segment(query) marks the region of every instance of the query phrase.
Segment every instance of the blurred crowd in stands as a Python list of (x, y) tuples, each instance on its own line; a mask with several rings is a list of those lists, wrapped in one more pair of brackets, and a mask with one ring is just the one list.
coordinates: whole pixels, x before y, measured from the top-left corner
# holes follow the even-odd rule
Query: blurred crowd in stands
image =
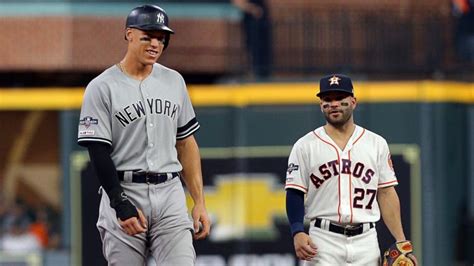
[(474, 0), (452, 0), (453, 8), (453, 13), (457, 20), (456, 22), (455, 39), (456, 51), (459, 59), (465, 62), (470, 62), (474, 63)]
[(20, 200), (17, 200), (13, 203), (8, 204), (7, 201), (3, 200), (0, 193), (0, 252), (12, 254), (22, 254), (60, 248), (60, 226), (58, 213), (46, 206), (35, 207), (29, 206)]

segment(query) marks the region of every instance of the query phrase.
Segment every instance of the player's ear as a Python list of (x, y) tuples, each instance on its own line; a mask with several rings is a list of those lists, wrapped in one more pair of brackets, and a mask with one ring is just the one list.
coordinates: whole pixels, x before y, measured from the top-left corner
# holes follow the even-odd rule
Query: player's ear
[(356, 97), (352, 97), (351, 102), (352, 100), (353, 108), (354, 109), (355, 109), (357, 105), (357, 101)]
[(131, 29), (129, 28), (127, 28), (125, 32), (125, 38), (127, 41), (131, 41), (132, 39), (132, 33), (133, 33)]

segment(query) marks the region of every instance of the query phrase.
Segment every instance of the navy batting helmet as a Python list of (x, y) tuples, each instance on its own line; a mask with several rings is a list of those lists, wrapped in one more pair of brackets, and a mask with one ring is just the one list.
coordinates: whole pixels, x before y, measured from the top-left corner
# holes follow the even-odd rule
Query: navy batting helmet
[(135, 8), (130, 12), (127, 18), (126, 23), (126, 28), (134, 28), (146, 31), (159, 30), (168, 33), (165, 43), (165, 48), (167, 47), (170, 39), (170, 34), (174, 34), (174, 32), (169, 26), (169, 19), (167, 14), (164, 9), (158, 6), (154, 5), (143, 5)]

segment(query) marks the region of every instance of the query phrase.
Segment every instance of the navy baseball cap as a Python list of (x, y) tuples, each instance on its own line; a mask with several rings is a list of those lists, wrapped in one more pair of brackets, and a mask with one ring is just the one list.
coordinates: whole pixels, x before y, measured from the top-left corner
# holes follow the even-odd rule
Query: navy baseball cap
[(351, 95), (352, 96), (354, 96), (353, 87), (351, 79), (347, 76), (339, 74), (331, 74), (320, 79), (320, 91), (317, 95), (317, 97), (321, 97), (322, 94), (329, 92), (336, 91), (345, 92)]

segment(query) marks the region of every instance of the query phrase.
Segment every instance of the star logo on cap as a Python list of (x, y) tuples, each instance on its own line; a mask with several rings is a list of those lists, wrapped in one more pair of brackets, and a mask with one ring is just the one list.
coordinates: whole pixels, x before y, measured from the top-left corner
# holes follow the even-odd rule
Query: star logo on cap
[(339, 80), (340, 80), (342, 79), (336, 76), (334, 76), (329, 79), (330, 83), (329, 85), (333, 85), (334, 84), (339, 85)]

